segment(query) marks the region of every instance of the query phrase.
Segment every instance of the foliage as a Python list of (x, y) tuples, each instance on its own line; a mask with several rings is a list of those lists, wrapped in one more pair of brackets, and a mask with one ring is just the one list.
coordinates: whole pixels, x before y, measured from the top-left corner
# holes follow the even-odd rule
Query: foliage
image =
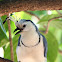
[(0, 47), (5, 45), (8, 41), (8, 39), (6, 35), (6, 31), (3, 25), (2, 26), (2, 21), (0, 17)]
[[(58, 33), (62, 33), (61, 29), (62, 31), (62, 18), (58, 18), (60, 19), (56, 19), (50, 22), (49, 31), (47, 35), (46, 35), (43, 33), (47, 40), (48, 44), (48, 49), (47, 58), (48, 62), (58, 62), (60, 61), (57, 61), (58, 59), (61, 61), (61, 58), (59, 57), (62, 57), (59, 53), (58, 51), (59, 49), (62, 50), (62, 42), (61, 38), (62, 40), (61, 34)], [(34, 15), (35, 16), (39, 17), (40, 21), (39, 19), (38, 22), (36, 25), (38, 24), (39, 26), (39, 30), (43, 31), (47, 29), (43, 26), (47, 26), (48, 20), (50, 20), (50, 19), (55, 17), (60, 16), (57, 12), (58, 11), (53, 10), (49, 11), (44, 11), (46, 10), (42, 11), (27, 11), (31, 13), (32, 13), (31, 15), (23, 11), (19, 12), (15, 12), (16, 17), (17, 15), (17, 19), (18, 21), (21, 16), (21, 19), (28, 19), (32, 20), (32, 15), (33, 13)], [(5, 15), (1, 17), (0, 20), (0, 47), (5, 47), (4, 50), (4, 57), (8, 59), (11, 59), (10, 50), (10, 45), (8, 40), (9, 36), (8, 31), (8, 27), (7, 22), (3, 25), (2, 23), (5, 19), (7, 16), (5, 16)], [(18, 39), (20, 35), (16, 35), (15, 37), (15, 34), (13, 32), (16, 27), (15, 26), (14, 22), (11, 21), (10, 23), (11, 27), (11, 31), (13, 43), (14, 59), (15, 62), (17, 62), (16, 52), (17, 42), (18, 44)], [(33, 23), (35, 21), (35, 17), (34, 20)], [(50, 11), (50, 15), (49, 13)]]
[(47, 58), (50, 62), (54, 62), (55, 58), (56, 59), (58, 51), (58, 43), (56, 39), (52, 33), (51, 32), (47, 32), (49, 33), (45, 36), (47, 39), (48, 45), (48, 49)]

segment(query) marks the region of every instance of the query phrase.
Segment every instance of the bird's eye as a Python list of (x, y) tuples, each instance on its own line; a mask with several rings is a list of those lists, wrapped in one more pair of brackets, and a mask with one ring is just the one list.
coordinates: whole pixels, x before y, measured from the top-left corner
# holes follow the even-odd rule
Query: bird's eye
[(26, 27), (26, 25), (23, 25), (23, 27)]
[(18, 22), (18, 21), (17, 20), (17, 22)]

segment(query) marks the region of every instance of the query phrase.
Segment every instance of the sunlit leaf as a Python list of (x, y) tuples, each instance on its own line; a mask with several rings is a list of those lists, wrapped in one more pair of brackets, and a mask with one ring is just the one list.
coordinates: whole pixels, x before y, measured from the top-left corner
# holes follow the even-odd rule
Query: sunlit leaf
[(11, 29), (12, 39), (14, 35), (14, 33), (13, 33), (16, 27), (14, 22), (12, 20), (10, 23)]
[(62, 50), (62, 44), (60, 44), (59, 47), (60, 50)]
[(9, 43), (7, 48), (5, 48), (4, 54), (4, 58), (9, 59), (11, 59), (10, 47), (10, 45)]
[(47, 14), (47, 11), (46, 10), (40, 11), (36, 11), (38, 10), (34, 11), (27, 11), (33, 13), (35, 15), (39, 16)]
[(52, 14), (56, 14), (57, 16), (58, 12), (55, 10), (51, 10)]
[(22, 19), (31, 20), (32, 15), (29, 14), (23, 11), (19, 12), (15, 12), (13, 15), (14, 18), (18, 21), (20, 21)]

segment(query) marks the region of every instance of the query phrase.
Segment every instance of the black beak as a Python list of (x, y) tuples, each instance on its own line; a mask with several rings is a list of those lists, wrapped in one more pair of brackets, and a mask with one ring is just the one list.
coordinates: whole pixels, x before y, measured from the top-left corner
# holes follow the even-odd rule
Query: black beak
[(22, 32), (23, 29), (21, 27), (21, 29), (17, 27), (14, 31), (15, 33), (18, 29), (19, 31), (14, 35), (20, 34), (18, 33)]

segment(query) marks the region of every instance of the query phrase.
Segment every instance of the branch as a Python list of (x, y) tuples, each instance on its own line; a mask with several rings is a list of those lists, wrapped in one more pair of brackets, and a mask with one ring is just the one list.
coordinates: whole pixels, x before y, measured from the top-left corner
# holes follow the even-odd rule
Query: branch
[(14, 2), (10, 1), (12, 2), (7, 2), (9, 0), (7, 0), (4, 2), (0, 2), (0, 16), (7, 15), (10, 13), (22, 11), (29, 10), (33, 10), (31, 11), (38, 10), (58, 10), (62, 9), (62, 0), (57, 1), (59, 0), (14, 0)]
[(56, 19), (61, 18), (62, 18), (62, 16), (58, 16), (60, 17), (55, 17), (49, 20), (47, 26), (45, 33), (46, 35), (48, 32), (48, 30), (50, 22)]
[(36, 15), (31, 12), (25, 11), (23, 11), (30, 15), (34, 16), (39, 20), (41, 19)]
[(59, 52), (62, 56), (62, 50), (59, 50)]
[(13, 61), (3, 58), (0, 57), (0, 62), (13, 62)]
[(14, 61), (13, 52), (13, 47), (11, 35), (11, 29), (10, 24), (10, 20), (8, 20), (8, 24), (9, 36), (10, 46), (11, 56), (11, 60)]

